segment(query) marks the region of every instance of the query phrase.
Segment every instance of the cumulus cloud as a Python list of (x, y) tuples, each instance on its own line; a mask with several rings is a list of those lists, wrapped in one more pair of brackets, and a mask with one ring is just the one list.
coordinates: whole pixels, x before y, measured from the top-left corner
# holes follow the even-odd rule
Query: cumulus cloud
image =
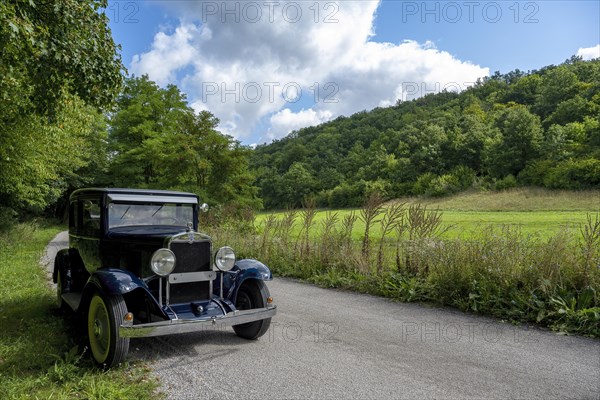
[[(242, 140), (249, 139), (252, 133), (263, 138), (251, 137), (255, 141), (272, 140), (302, 127), (317, 124), (341, 115), (346, 115), (366, 109), (394, 104), (398, 99), (405, 100), (440, 90), (462, 90), (478, 78), (490, 74), (488, 69), (460, 60), (448, 53), (437, 49), (432, 42), (420, 43), (408, 40), (397, 44), (376, 42), (373, 35), (378, 1), (255, 2), (169, 1), (168, 6), (179, 14), (179, 24), (173, 32), (158, 32), (149, 51), (134, 57), (130, 70), (136, 74), (146, 73), (160, 84), (175, 83), (186, 92), (195, 109), (210, 109), (221, 121), (220, 129)], [(253, 132), (260, 120), (270, 122), (263, 132)]]
[(320, 110), (316, 111), (311, 108), (294, 113), (288, 107), (272, 115), (270, 118), (271, 127), (267, 134), (267, 138), (271, 140), (279, 138), (284, 136), (295, 130), (308, 126), (314, 126), (331, 120), (333, 113), (327, 110)]
[(163, 86), (169, 83), (174, 83), (176, 71), (187, 66), (199, 57), (196, 49), (193, 45), (194, 37), (198, 37), (206, 36), (205, 30), (192, 24), (183, 24), (176, 28), (173, 34), (169, 35), (163, 32), (159, 32), (155, 35), (151, 50), (143, 55), (135, 55), (132, 60), (131, 65), (131, 70), (139, 75), (143, 74), (147, 74), (158, 84)]
[(600, 44), (597, 45), (592, 47), (586, 48), (579, 48), (576, 55), (582, 57), (584, 61), (585, 60), (589, 60), (597, 58), (600, 58)]

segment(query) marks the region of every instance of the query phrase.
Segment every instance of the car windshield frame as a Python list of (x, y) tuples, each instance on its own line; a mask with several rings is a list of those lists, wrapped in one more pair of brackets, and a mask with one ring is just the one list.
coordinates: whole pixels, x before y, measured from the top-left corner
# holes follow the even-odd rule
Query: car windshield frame
[(164, 202), (132, 202), (110, 201), (107, 206), (107, 214), (108, 230), (136, 226), (161, 226), (186, 227), (189, 223), (193, 223), (194, 215), (194, 204), (188, 203)]

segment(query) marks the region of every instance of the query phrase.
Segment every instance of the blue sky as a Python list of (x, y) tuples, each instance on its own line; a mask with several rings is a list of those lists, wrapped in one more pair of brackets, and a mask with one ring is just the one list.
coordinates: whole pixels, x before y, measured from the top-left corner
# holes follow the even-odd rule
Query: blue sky
[(560, 63), (578, 52), (586, 58), (598, 57), (600, 38), (600, 1), (594, 1), (365, 1), (157, 1), (109, 1), (107, 12), (115, 41), (122, 46), (123, 61), (129, 72), (138, 75), (146, 73), (160, 85), (177, 84), (187, 95), (190, 103), (196, 110), (207, 109), (221, 119), (220, 129), (247, 144), (263, 143), (284, 136), (292, 130), (363, 110), (393, 104), (397, 99), (407, 100), (436, 90), (465, 88), (479, 77), (498, 71), (504, 73), (518, 68), (525, 71)]

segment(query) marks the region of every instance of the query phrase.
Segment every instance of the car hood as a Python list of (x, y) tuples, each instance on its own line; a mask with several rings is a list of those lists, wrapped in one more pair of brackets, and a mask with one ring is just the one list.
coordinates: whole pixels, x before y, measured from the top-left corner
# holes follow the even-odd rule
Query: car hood
[(186, 232), (186, 227), (162, 226), (129, 226), (127, 227), (120, 227), (109, 230), (106, 235), (106, 239), (113, 240), (131, 241), (140, 242), (152, 242), (161, 241), (174, 235)]

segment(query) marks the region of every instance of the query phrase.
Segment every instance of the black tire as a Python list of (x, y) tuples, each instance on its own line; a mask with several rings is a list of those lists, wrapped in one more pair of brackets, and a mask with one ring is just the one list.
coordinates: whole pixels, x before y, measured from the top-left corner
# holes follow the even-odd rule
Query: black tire
[(87, 322), (87, 329), (89, 342), (92, 356), (96, 363), (104, 367), (109, 368), (116, 366), (123, 362), (127, 355), (129, 347), (129, 338), (124, 338), (120, 337), (118, 331), (119, 327), (122, 322), (127, 311), (126, 303), (121, 295), (114, 295), (106, 296), (97, 292), (93, 296), (89, 304), (89, 308)]
[[(269, 294), (268, 288), (263, 281), (252, 280), (244, 282), (238, 291), (235, 305), (238, 310), (243, 310), (266, 307)], [(255, 340), (264, 335), (269, 328), (271, 322), (271, 318), (261, 320), (239, 325), (232, 326), (235, 332), (240, 337), (251, 340)]]

